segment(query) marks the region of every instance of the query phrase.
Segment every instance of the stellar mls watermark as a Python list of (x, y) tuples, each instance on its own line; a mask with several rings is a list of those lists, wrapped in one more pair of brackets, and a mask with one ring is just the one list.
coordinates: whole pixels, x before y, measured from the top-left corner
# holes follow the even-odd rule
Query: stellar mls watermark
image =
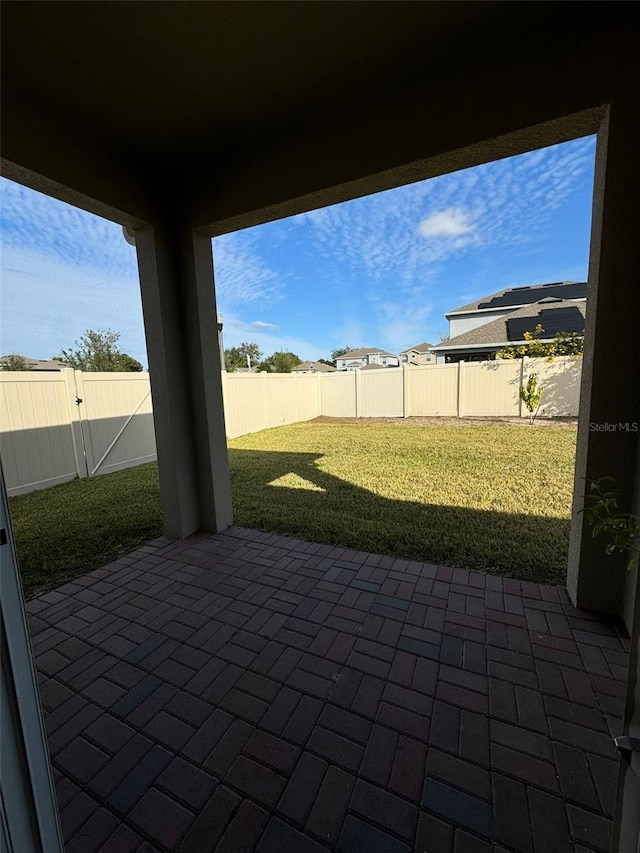
[(590, 432), (627, 432), (634, 433), (639, 431), (640, 425), (638, 422), (591, 422), (589, 425)]

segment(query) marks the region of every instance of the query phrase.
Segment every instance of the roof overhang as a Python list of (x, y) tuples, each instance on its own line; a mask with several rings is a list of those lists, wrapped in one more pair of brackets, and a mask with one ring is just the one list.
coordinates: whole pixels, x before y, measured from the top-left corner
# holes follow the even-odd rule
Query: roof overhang
[(6, 176), (134, 228), (161, 216), (170, 222), (177, 216), (208, 234), (218, 234), (596, 132), (617, 87), (633, 77), (637, 42), (632, 4), (582, 4), (579, 16), (567, 16), (562, 4), (475, 2), (314, 3), (54, 2), (4, 1), (2, 17), (2, 149)]
[[(446, 319), (459, 316), (476, 315), (485, 316), (489, 314), (500, 313), (509, 313), (513, 311), (522, 309), (527, 304), (535, 305), (542, 301), (543, 297), (541, 299), (533, 300), (529, 303), (514, 305), (501, 306), (488, 308), (479, 308), (462, 311), (461, 310), (449, 312), (444, 315)], [(574, 302), (587, 302), (586, 297), (575, 297), (557, 301)]]
[[(519, 340), (515, 341), (475, 344), (465, 344), (449, 346), (440, 346), (434, 347), (434, 352), (448, 351), (487, 350), (498, 349), (516, 346), (530, 345), (533, 342), (530, 340)], [(549, 343), (553, 342), (553, 338), (538, 338), (535, 342), (544, 343)]]

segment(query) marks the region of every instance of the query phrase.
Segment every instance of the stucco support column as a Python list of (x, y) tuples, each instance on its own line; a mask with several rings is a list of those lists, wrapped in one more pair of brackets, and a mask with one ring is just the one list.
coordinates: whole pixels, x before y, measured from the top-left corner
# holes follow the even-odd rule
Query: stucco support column
[[(625, 592), (625, 620), (630, 636), (630, 642), (626, 697), (623, 719), (614, 734), (626, 735), (631, 737), (640, 738), (640, 587), (637, 583), (637, 573), (628, 577)], [(637, 853), (640, 836), (640, 776), (626, 759), (619, 761), (618, 781), (614, 817), (612, 853)], [(636, 467), (636, 496), (633, 510), (634, 514), (640, 514), (640, 454), (639, 452)]]
[(198, 530), (221, 531), (232, 523), (231, 489), (225, 431), (211, 241), (209, 237), (177, 224), (145, 226), (135, 233), (152, 392), (164, 527), (166, 535), (183, 538)]
[(624, 556), (606, 556), (603, 537), (594, 538), (582, 511), (586, 483), (604, 476), (615, 476), (621, 511), (629, 511), (633, 504), (635, 463), (640, 433), (640, 378), (639, 352), (640, 332), (640, 254), (638, 250), (638, 231), (640, 223), (640, 113), (637, 99), (630, 96), (628, 100), (614, 100), (598, 134), (587, 309), (571, 533), (567, 585), (572, 601), (581, 608), (608, 613), (621, 613), (624, 608), (625, 568), (627, 560)]

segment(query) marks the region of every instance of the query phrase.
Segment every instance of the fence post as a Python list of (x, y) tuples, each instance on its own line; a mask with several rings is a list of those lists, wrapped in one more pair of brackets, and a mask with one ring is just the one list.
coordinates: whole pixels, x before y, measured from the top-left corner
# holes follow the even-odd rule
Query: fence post
[(221, 371), (221, 381), (223, 401), (223, 408), (225, 415), (225, 424), (228, 428), (229, 421), (228, 412), (229, 412), (228, 397), (228, 375), (226, 369), (224, 369), (224, 361), (223, 363), (223, 367)]
[(523, 413), (522, 409), (524, 404), (520, 395), (520, 389), (524, 384), (524, 364), (526, 356), (521, 357), (520, 372), (520, 377), (518, 391), (518, 406), (519, 418), (523, 417)]
[(463, 382), (463, 377), (464, 361), (458, 361), (457, 382), (457, 417), (460, 418), (463, 416), (463, 395), (464, 391)]
[(84, 478), (88, 476), (88, 466), (82, 428), (80, 408), (75, 399), (80, 399), (78, 385), (81, 389), (82, 375), (80, 371), (75, 371), (70, 368), (60, 370), (65, 382), (73, 451), (76, 469), (79, 478)]
[(353, 371), (355, 375), (355, 404), (356, 418), (361, 418), (361, 388), (360, 369), (357, 368)]
[(322, 378), (323, 374), (319, 372), (315, 374), (316, 378), (317, 396), (317, 410), (318, 416), (323, 416), (322, 395)]
[(268, 393), (267, 388), (268, 375), (264, 370), (260, 374), (262, 378), (260, 385), (261, 390), (263, 414), (264, 426), (263, 428), (270, 428), (269, 415)]
[(409, 416), (409, 376), (408, 372), (409, 368), (408, 364), (404, 364), (402, 368), (403, 372), (403, 417), (406, 418)]

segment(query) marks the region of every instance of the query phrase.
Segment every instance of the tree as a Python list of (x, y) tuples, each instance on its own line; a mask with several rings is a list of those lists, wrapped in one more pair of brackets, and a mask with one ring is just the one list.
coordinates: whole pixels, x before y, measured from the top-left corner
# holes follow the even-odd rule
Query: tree
[[(230, 372), (234, 372), (239, 367), (243, 366), (241, 356), (238, 348), (228, 348), (224, 350), (225, 371)], [(246, 367), (246, 361), (244, 365)]]
[(294, 367), (302, 363), (301, 359), (295, 354), (291, 352), (282, 351), (278, 351), (262, 361), (259, 366), (259, 370), (262, 372), (287, 373), (291, 373)]
[(111, 330), (95, 330), (89, 329), (84, 334), (75, 344), (75, 349), (62, 350), (60, 354), (53, 356), (53, 359), (61, 362), (75, 369), (90, 372), (140, 372), (143, 368), (141, 363), (128, 354), (123, 352), (118, 345), (120, 334)]
[(348, 346), (342, 348), (336, 349), (332, 351), (331, 355), (333, 362), (347, 354), (354, 351), (356, 348)]
[(527, 344), (511, 346), (497, 352), (496, 356), (501, 359), (515, 359), (527, 356), (532, 358), (545, 357), (552, 361), (554, 357), (568, 355), (576, 357), (582, 355), (584, 348), (584, 335), (577, 332), (559, 332), (550, 340), (540, 340), (544, 330), (541, 324), (537, 324), (533, 332), (525, 331), (523, 336)]
[(119, 370), (123, 372), (141, 372), (143, 369), (141, 363), (131, 356), (124, 352), (120, 354), (119, 361)]
[(236, 347), (225, 349), (225, 368), (228, 372), (232, 372), (240, 368), (244, 368), (257, 366), (262, 358), (262, 354), (257, 344), (245, 342)]
[(26, 357), (20, 354), (15, 353), (4, 357), (0, 365), (0, 369), (4, 371), (24, 371), (31, 370), (31, 367)]
[(533, 371), (529, 376), (526, 386), (520, 384), (519, 391), (520, 399), (524, 402), (526, 407), (529, 412), (530, 421), (530, 425), (532, 425), (540, 405), (542, 394), (542, 389), (537, 383), (537, 375)]

